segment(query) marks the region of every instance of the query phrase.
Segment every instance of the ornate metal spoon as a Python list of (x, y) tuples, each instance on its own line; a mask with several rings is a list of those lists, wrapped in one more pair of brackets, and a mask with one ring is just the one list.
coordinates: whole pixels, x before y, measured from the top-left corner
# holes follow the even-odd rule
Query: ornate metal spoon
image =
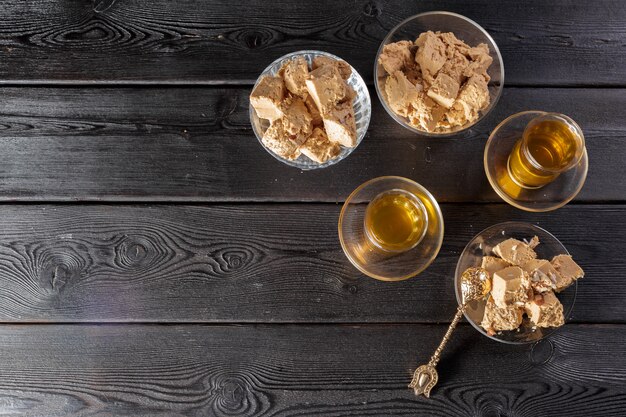
[(440, 359), (440, 355), (462, 316), (468, 303), (485, 297), (491, 289), (491, 283), (488, 272), (482, 268), (469, 268), (461, 275), (461, 289), (463, 302), (458, 308), (454, 317), (441, 342), (427, 364), (421, 366), (416, 369), (409, 387), (414, 389), (415, 395), (423, 395), (428, 398), (432, 389), (438, 381), (438, 375), (436, 370), (436, 366)]

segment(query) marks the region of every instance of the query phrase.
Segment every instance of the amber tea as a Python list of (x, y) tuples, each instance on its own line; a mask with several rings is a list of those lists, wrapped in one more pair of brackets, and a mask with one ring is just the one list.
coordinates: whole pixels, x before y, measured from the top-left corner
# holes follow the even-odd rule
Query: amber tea
[(557, 178), (559, 174), (567, 170), (577, 163), (580, 158), (584, 144), (583, 139), (569, 123), (556, 117), (546, 116), (530, 122), (522, 137), (515, 145), (509, 157), (508, 164), (508, 170), (511, 177), (519, 186), (526, 188), (540, 188)]
[(425, 210), (419, 199), (409, 193), (399, 190), (393, 190), (381, 194), (371, 201), (366, 210), (365, 217), (365, 231), (370, 240), (379, 248), (391, 252), (401, 252), (412, 248), (420, 242), (426, 230), (427, 219)]

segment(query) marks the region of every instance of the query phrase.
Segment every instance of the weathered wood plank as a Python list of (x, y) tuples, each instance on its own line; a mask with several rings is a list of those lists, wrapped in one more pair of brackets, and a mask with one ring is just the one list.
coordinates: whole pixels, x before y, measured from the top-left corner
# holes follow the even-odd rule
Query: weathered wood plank
[(269, 62), (286, 53), (303, 49), (319, 49), (338, 54), (353, 64), (370, 81), (373, 63), (379, 44), (389, 30), (406, 17), (429, 10), (447, 10), (460, 13), (474, 19), (492, 34), (502, 51), (509, 85), (626, 85), (626, 33), (623, 23), (626, 19), (626, 6), (618, 0), (588, 2), (569, 0), (548, 3), (540, 0), (521, 3), (513, 0), (500, 2), (496, 9), (491, 1), (456, 2), (451, 0), (418, 2), (366, 0), (351, 2), (322, 1), (294, 3), (290, 1), (267, 2), (258, 0), (234, 3), (230, 1), (209, 2), (152, 0), (60, 2), (52, 0), (37, 0), (26, 2), (9, 2), (0, 9), (0, 83), (91, 83), (95, 82), (206, 83), (251, 83)]
[(0, 326), (0, 411), (6, 415), (35, 416), (109, 416), (114, 415), (153, 416), (385, 416), (389, 415), (434, 416), (482, 415), (497, 416), (623, 416), (626, 411), (626, 360), (623, 354), (623, 325), (569, 325), (533, 351), (529, 346), (509, 346), (488, 340), (468, 325), (462, 325), (454, 335), (438, 367), (440, 381), (429, 399), (415, 397), (407, 387), (413, 369), (419, 362), (427, 360), (445, 329), (444, 325), (344, 326), (127, 326), (50, 326)]
[(442, 249), (437, 259), (422, 275), (404, 282), (394, 283), (379, 282), (361, 275), (346, 259), (339, 245), (336, 228), (340, 205), (297, 204), (247, 205), (223, 206), (76, 206), (2, 205), (0, 212), (0, 322), (11, 322), (405, 322), (428, 323), (450, 321), (455, 309), (453, 275), (458, 257), (466, 243), (482, 229), (499, 222), (513, 220), (536, 222), (557, 236), (586, 270), (587, 276), (581, 281), (572, 320), (576, 322), (625, 322), (626, 288), (623, 284), (626, 267), (623, 237), (626, 233), (626, 205), (590, 205), (568, 206), (556, 212), (544, 214), (523, 213), (507, 205), (471, 205), (449, 204), (443, 206), (446, 232)]
[(566, 113), (580, 123), (586, 135), (590, 158), (588, 181), (577, 201), (623, 201), (626, 194), (626, 173), (619, 169), (626, 157), (626, 109), (623, 89), (507, 89), (493, 114), (462, 137), (454, 139), (428, 139), (411, 133), (394, 122), (375, 99), (369, 133), (360, 146), (348, 159), (333, 167), (313, 172), (302, 172), (278, 162), (263, 150), (252, 133), (247, 114), (249, 89), (177, 88), (1, 88), (0, 108), (0, 201), (65, 201), (88, 200), (131, 201), (343, 201), (351, 191), (364, 181), (380, 175), (399, 175), (412, 178), (424, 185), (441, 201), (456, 202), (501, 201), (490, 188), (483, 170), (483, 148), (490, 131), (504, 118), (516, 112), (533, 108)]

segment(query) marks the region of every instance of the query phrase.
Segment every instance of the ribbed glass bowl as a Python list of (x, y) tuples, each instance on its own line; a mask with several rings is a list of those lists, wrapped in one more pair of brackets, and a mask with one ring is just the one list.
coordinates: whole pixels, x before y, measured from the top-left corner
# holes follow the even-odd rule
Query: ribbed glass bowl
[[(367, 131), (371, 117), (371, 100), (367, 86), (362, 78), (352, 66), (352, 74), (346, 82), (356, 91), (356, 96), (353, 102), (357, 134), (357, 141), (355, 147), (351, 148), (341, 147), (341, 152), (337, 157), (321, 164), (311, 160), (302, 154), (296, 160), (288, 160), (274, 153), (263, 144), (262, 139), (264, 133), (269, 126), (269, 122), (258, 117), (252, 105), (249, 105), (249, 115), (251, 124), (254, 132), (260, 144), (274, 157), (278, 160), (288, 165), (305, 170), (309, 170), (323, 168), (333, 165), (344, 159), (353, 152), (363, 139)], [(255, 89), (261, 78), (267, 75), (275, 76), (278, 72), (284, 63), (298, 56), (302, 56), (306, 59), (311, 69), (312, 59), (318, 56), (323, 56), (337, 60), (342, 60), (341, 58), (326, 52), (314, 50), (303, 50), (287, 54), (279, 58), (273, 62), (261, 73), (254, 86)]]
[[(480, 25), (468, 18), (455, 13), (442, 11), (433, 11), (420, 14), (407, 18), (392, 29), (382, 42), (379, 48), (374, 65), (375, 86), (377, 94), (384, 108), (396, 122), (408, 129), (423, 136), (438, 137), (445, 137), (458, 134), (472, 127), (486, 117), (496, 105), (502, 93), (504, 82), (504, 64), (498, 46), (490, 35)], [(481, 43), (487, 44), (493, 61), (487, 72), (491, 79), (488, 85), (490, 100), (489, 106), (481, 112), (479, 118), (473, 122), (440, 132), (428, 132), (411, 125), (406, 117), (398, 115), (387, 105), (384, 87), (386, 73), (378, 61), (385, 45), (403, 40), (415, 41), (420, 34), (429, 31), (452, 32), (456, 37), (473, 47)]]

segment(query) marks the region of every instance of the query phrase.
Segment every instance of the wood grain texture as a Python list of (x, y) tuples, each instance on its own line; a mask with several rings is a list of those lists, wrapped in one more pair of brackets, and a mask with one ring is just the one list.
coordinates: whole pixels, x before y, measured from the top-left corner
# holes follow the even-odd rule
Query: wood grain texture
[(488, 340), (468, 325), (463, 325), (456, 331), (438, 367), (440, 379), (430, 399), (416, 398), (406, 386), (415, 365), (429, 358), (445, 325), (347, 326), (127, 326), (60, 326), (0, 326), (0, 413), (5, 415), (65, 417), (126, 415), (139, 416), (371, 416), (405, 415), (416, 416), (507, 416), (534, 417), (564, 415), (575, 417), (602, 416), (623, 416), (626, 409), (626, 362), (622, 347), (623, 325), (569, 325), (533, 351), (529, 346), (509, 346)]
[(248, 0), (244, 2), (219, 1), (113, 0), (75, 1), (35, 0), (26, 2), (7, 2), (0, 11), (0, 81), (11, 83), (125, 83), (251, 83), (266, 65), (278, 57), (295, 50), (318, 49), (337, 54), (350, 62), (365, 77), (370, 81), (376, 52), (382, 39), (400, 21), (415, 14), (432, 10), (447, 10), (460, 13), (478, 22), (493, 36), (503, 55), (509, 85), (626, 85), (626, 34), (623, 23), (626, 19), (626, 7), (618, 0), (597, 1), (592, 3), (576, 0), (518, 2), (507, 0), (495, 7), (491, 1), (456, 2), (451, 0), (418, 2), (366, 0), (347, 2), (322, 1), (306, 2)]
[(0, 111), (0, 200), (9, 201), (285, 201), (342, 201), (362, 182), (381, 175), (400, 175), (414, 179), (426, 187), (442, 202), (501, 202), (487, 182), (483, 167), (483, 148), (489, 133), (505, 117), (522, 110), (540, 109), (565, 113), (580, 123), (586, 136), (590, 162), (588, 181), (576, 201), (624, 201), (626, 194), (626, 173), (619, 169), (626, 157), (626, 109), (623, 89), (527, 89), (507, 88), (495, 111), (478, 125), (460, 137), (448, 139), (427, 138), (411, 133), (394, 122), (377, 100), (373, 99), (373, 115), (369, 130), (361, 145), (344, 161), (327, 169), (303, 172), (278, 162), (261, 147), (251, 130), (248, 114), (248, 89), (234, 88), (3, 88)]
[(468, 241), (482, 229), (503, 221), (518, 220), (536, 223), (556, 235), (586, 271), (586, 277), (581, 281), (572, 318), (574, 322), (626, 322), (626, 288), (623, 284), (626, 268), (623, 237), (626, 233), (626, 205), (591, 205), (567, 206), (556, 212), (544, 214), (523, 213), (507, 205), (443, 205), (446, 232), (442, 249), (433, 264), (418, 277), (399, 283), (380, 282), (363, 276), (346, 259), (339, 245), (336, 228), (340, 205), (289, 204), (255, 205), (244, 204), (224, 206), (182, 206), (0, 205), (0, 321), (17, 323), (46, 322), (411, 322), (419, 323), (450, 322), (456, 306), (453, 284), (453, 275), (459, 255)]

